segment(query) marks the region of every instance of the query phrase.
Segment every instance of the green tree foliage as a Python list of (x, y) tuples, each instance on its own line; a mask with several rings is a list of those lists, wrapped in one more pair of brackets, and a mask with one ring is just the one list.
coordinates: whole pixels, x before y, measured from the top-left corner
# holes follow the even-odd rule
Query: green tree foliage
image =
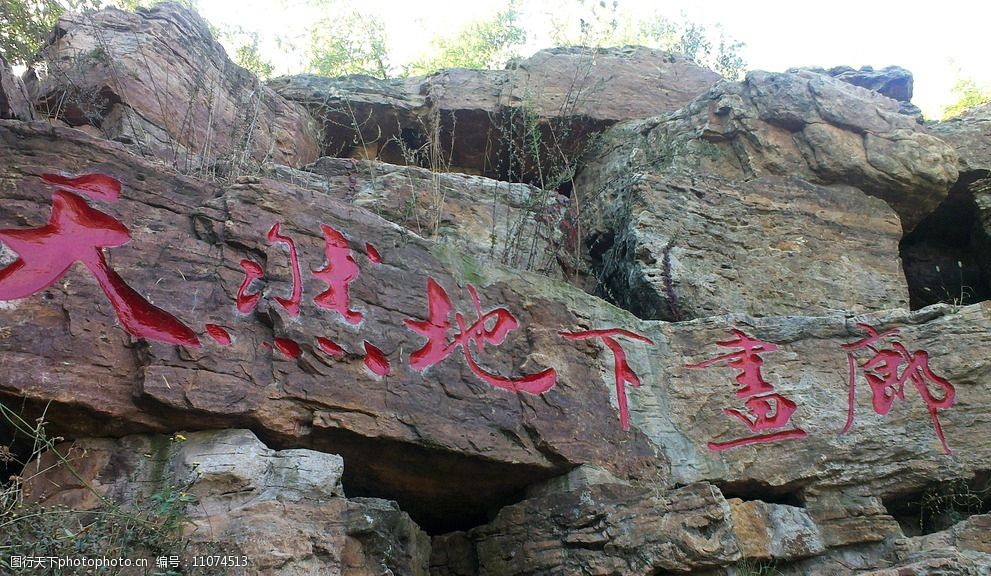
[(495, 14), (491, 18), (474, 22), (464, 28), (454, 36), (433, 38), (430, 52), (404, 68), (404, 74), (421, 75), (428, 74), (442, 68), (465, 68), (488, 69), (503, 67), (508, 60), (518, 55), (519, 50), (526, 41), (527, 35), (520, 21), (520, 15), (515, 2), (511, 2), (505, 9)]
[(335, 15), (323, 19), (315, 23), (310, 32), (310, 49), (308, 72), (325, 76), (338, 76), (350, 74), (364, 74), (381, 78), (387, 78), (390, 70), (385, 28), (379, 20), (354, 10), (328, 10)]
[[(108, 7), (116, 7), (126, 10), (133, 11), (140, 7), (150, 7), (166, 0), (0, 0), (0, 55), (11, 64), (28, 64), (34, 61), (45, 40), (63, 13), (68, 12), (86, 12)], [(195, 0), (175, 0), (191, 9), (195, 9)]]
[(944, 119), (959, 115), (968, 109), (973, 107), (991, 102), (991, 87), (981, 87), (975, 82), (973, 78), (959, 77), (951, 90), (957, 101), (944, 108), (943, 115)]
[(639, 25), (639, 33), (628, 39), (628, 43), (645, 45), (683, 54), (697, 63), (713, 70), (728, 79), (739, 80), (745, 72), (746, 64), (740, 53), (745, 44), (728, 37), (722, 29), (717, 26), (715, 30), (709, 30), (702, 24), (690, 21), (683, 16), (678, 20), (673, 21), (658, 15)]
[[(603, 0), (563, 0), (557, 14), (573, 14), (576, 8), (579, 15), (577, 22), (566, 20), (563, 16), (553, 15), (550, 19), (551, 38), (556, 45), (575, 45), (593, 47), (640, 45), (683, 54), (697, 63), (713, 70), (729, 79), (739, 79), (745, 71), (746, 63), (741, 54), (746, 44), (733, 40), (718, 26), (711, 29), (700, 23), (691, 21), (683, 15), (677, 19), (671, 19), (657, 14), (642, 20), (634, 19), (631, 15), (621, 13), (621, 4), (616, 0), (610, 3)], [(570, 6), (572, 10), (564, 9)]]
[(54, 27), (60, 15), (67, 10), (77, 10), (97, 8), (102, 4), (97, 0), (0, 0), (0, 55), (11, 64), (26, 64), (33, 61), (49, 33)]
[(229, 46), (233, 46), (233, 52), (231, 59), (240, 66), (253, 73), (261, 79), (266, 80), (272, 76), (275, 67), (270, 60), (262, 56), (259, 47), (259, 33), (255, 31), (247, 31), (239, 27), (228, 27), (220, 31), (219, 35), (224, 43)]

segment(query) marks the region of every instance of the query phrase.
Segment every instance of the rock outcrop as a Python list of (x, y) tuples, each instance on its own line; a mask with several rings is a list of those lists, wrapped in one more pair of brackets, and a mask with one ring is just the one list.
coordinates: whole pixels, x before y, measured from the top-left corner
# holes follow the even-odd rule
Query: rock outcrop
[(906, 305), (908, 294), (897, 248), (902, 235), (935, 209), (958, 177), (954, 150), (897, 112), (893, 100), (810, 71), (792, 74), (750, 73), (743, 83), (722, 82), (680, 110), (666, 116), (620, 124), (604, 135), (577, 179), (575, 196), (592, 277), (583, 284), (643, 318), (678, 320), (738, 311), (759, 315), (788, 314), (822, 314), (837, 310), (861, 311)]
[(801, 68), (789, 70), (790, 73), (805, 70), (828, 75), (848, 83), (868, 89), (898, 101), (900, 113), (915, 117), (921, 123), (922, 113), (918, 107), (911, 103), (914, 85), (914, 78), (910, 71), (898, 66), (890, 66), (877, 70), (870, 66), (863, 66), (859, 70), (848, 66), (837, 66), (827, 70), (822, 68)]
[(323, 155), (375, 159), (396, 164), (412, 164), (443, 171), (456, 171), (508, 180), (529, 182), (553, 188), (571, 180), (578, 160), (592, 135), (619, 121), (656, 115), (676, 110), (713, 85), (720, 77), (681, 56), (640, 47), (602, 49), (564, 48), (545, 50), (504, 70), (444, 70), (423, 78), (381, 80), (361, 75), (330, 79), (307, 75), (278, 78), (268, 84), (288, 100), (301, 103), (323, 124)]
[(982, 301), (991, 298), (991, 190), (991, 114), (991, 105), (977, 107), (949, 120), (929, 125), (930, 131), (955, 149), (958, 156), (959, 177), (947, 197), (933, 213), (922, 222), (916, 230), (902, 241), (902, 253), (907, 276), (913, 288), (912, 305), (919, 307), (939, 301), (966, 303)]
[(567, 239), (562, 230), (571, 203), (568, 197), (532, 186), (457, 173), (437, 173), (413, 166), (401, 166), (375, 161), (324, 157), (315, 163), (296, 169), (271, 165), (265, 173), (272, 178), (327, 194), (342, 196), (355, 205), (366, 209), (422, 237), (440, 242), (470, 257), (552, 277), (562, 276), (560, 253)]
[[(123, 505), (123, 512), (146, 507), (179, 489), (188, 496), (182, 510), (189, 542), (185, 555), (221, 554), (238, 562), (228, 567), (228, 573), (349, 575), (354, 574), (393, 574), (407, 576), (428, 576), (431, 540), (392, 502), (370, 498), (345, 498), (341, 484), (344, 464), (339, 456), (302, 449), (275, 451), (264, 446), (249, 430), (191, 432), (170, 438), (158, 436), (127, 436), (117, 440), (91, 439), (58, 445), (38, 462), (44, 471), (30, 478), (23, 487), (29, 499), (54, 512), (65, 509), (75, 511), (66, 515), (70, 522), (90, 511), (100, 511), (105, 497)], [(77, 467), (75, 476), (59, 460)]]
[[(990, 504), (991, 303), (945, 303), (907, 311), (916, 293), (899, 266), (907, 244), (930, 247), (952, 198), (984, 199), (977, 145), (942, 141), (902, 114), (892, 99), (817, 73), (751, 73), (743, 83), (722, 82), (699, 90), (700, 77), (683, 59), (630, 48), (596, 53), (589, 77), (606, 78), (655, 58), (663, 94), (653, 117), (623, 120), (618, 96), (580, 105), (557, 79), (535, 101), (545, 122), (616, 123), (589, 148), (574, 185), (547, 188), (383, 162), (388, 148), (332, 151), (360, 158), (308, 158), (309, 138), (250, 176), (204, 179), (103, 133), (42, 122), (0, 119), (0, 359), (0, 414), (44, 426), (46, 452), (21, 471), (14, 463), (34, 457), (37, 444), (0, 426), (0, 452), (28, 505), (94, 511), (113, 502), (127, 510), (167, 491), (194, 554), (218, 549), (251, 559), (243, 574), (406, 574), (419, 576), (736, 574), (773, 567), (783, 574), (987, 574), (991, 561), (987, 533)], [(587, 52), (560, 49), (536, 56), (510, 72), (449, 71), (416, 81), (306, 80), (378, 125), (402, 140), (408, 122), (442, 110), (462, 129), (478, 110), (523, 111), (518, 83), (491, 83), (500, 73), (564, 79)], [(143, 22), (152, 44), (168, 29), (193, 70), (218, 54), (194, 15), (169, 4), (135, 16), (109, 10), (92, 16), (94, 38)], [(291, 81), (278, 89), (330, 123), (301, 93), (320, 94)], [(604, 81), (603, 89), (647, 90), (642, 69), (636, 77)], [(466, 142), (460, 162), (480, 162), (475, 144), (456, 136), (450, 151)], [(0, 522), (23, 523), (2, 493)], [(84, 37), (67, 16), (59, 27), (66, 42)], [(242, 88), (219, 82), (217, 98), (233, 101)], [(271, 120), (300, 107), (277, 99)]]
[(250, 162), (272, 161), (292, 166), (310, 163), (318, 157), (318, 130), (307, 112), (259, 83), (255, 76), (232, 62), (218, 42), (214, 41), (205, 20), (176, 4), (166, 3), (132, 13), (111, 9), (92, 13), (63, 15), (41, 54), (46, 70), (30, 69), (26, 75), (27, 87), (39, 114), (123, 143), (141, 155), (154, 157), (185, 173), (196, 171), (224, 175), (240, 171)]

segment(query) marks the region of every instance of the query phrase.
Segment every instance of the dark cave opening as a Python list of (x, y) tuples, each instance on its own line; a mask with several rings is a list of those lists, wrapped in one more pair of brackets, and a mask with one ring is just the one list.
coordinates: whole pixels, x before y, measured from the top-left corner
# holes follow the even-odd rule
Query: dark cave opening
[(945, 530), (973, 515), (991, 513), (991, 471), (982, 471), (969, 478), (960, 478), (930, 483), (920, 489), (905, 493), (891, 494), (881, 499), (888, 513), (897, 521), (905, 535), (910, 537), (929, 534)]
[(900, 253), (910, 295), (910, 305), (913, 310), (941, 302), (958, 305), (967, 305), (991, 299), (991, 242), (987, 228), (982, 225), (979, 208), (975, 199), (975, 192), (990, 186), (986, 171), (962, 176), (944, 201), (911, 232), (905, 235), (900, 244)]
[(524, 501), (527, 487), (568, 471), (547, 469), (529, 465), (490, 461), (441, 450), (432, 450), (422, 446), (378, 438), (368, 438), (343, 430), (327, 430), (311, 448), (341, 455), (346, 463), (342, 483), (347, 498), (370, 497), (394, 500), (427, 534), (434, 535), (467, 530), (490, 522), (502, 507)]
[(804, 508), (805, 504), (804, 492), (802, 487), (790, 485), (775, 486), (755, 480), (742, 480), (731, 482), (716, 482), (715, 485), (720, 489), (725, 499), (737, 498), (744, 501), (762, 501), (766, 503), (783, 505)]

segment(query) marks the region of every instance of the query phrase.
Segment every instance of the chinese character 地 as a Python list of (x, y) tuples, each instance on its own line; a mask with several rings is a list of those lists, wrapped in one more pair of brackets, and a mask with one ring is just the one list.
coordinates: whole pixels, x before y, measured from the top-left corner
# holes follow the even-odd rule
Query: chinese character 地
[[(842, 346), (847, 352), (849, 372), (848, 389), (848, 417), (842, 433), (848, 432), (853, 423), (854, 413), (856, 374), (859, 365), (872, 391), (872, 405), (875, 412), (883, 416), (888, 414), (895, 399), (905, 400), (905, 383), (912, 382), (927, 407), (935, 431), (945, 454), (953, 454), (946, 441), (938, 416), (937, 410), (950, 408), (955, 402), (955, 388), (951, 383), (934, 373), (929, 366), (929, 353), (923, 350), (911, 352), (902, 344), (893, 338), (899, 334), (899, 330), (895, 329), (879, 333), (869, 324), (857, 324), (869, 334), (860, 340)], [(874, 355), (858, 365), (856, 353), (867, 349)], [(890, 339), (890, 348), (880, 348), (879, 341)], [(930, 388), (930, 384), (942, 390), (941, 396), (934, 395)]]
[[(471, 372), (491, 386), (514, 392), (523, 392), (538, 395), (548, 391), (557, 383), (557, 373), (552, 367), (535, 374), (525, 375), (519, 378), (508, 378), (488, 372), (477, 363), (471, 351), (473, 345), (480, 354), (486, 345), (498, 346), (503, 343), (508, 334), (519, 326), (518, 320), (506, 308), (498, 308), (483, 314), (479, 297), (474, 287), (469, 284), (467, 288), (473, 299), (477, 320), (468, 327), (461, 312), (455, 312), (447, 292), (432, 278), (428, 278), (427, 290), (428, 298), (428, 320), (405, 319), (404, 323), (410, 330), (428, 338), (424, 346), (410, 355), (410, 367), (420, 372), (442, 361), (460, 347)], [(447, 337), (454, 329), (450, 321), (453, 312), (458, 329), (449, 343)]]
[(735, 339), (715, 343), (719, 346), (740, 349), (699, 363), (686, 365), (690, 369), (700, 369), (724, 362), (730, 367), (740, 371), (735, 378), (737, 382), (736, 396), (744, 400), (745, 410), (724, 407), (723, 412), (741, 421), (754, 435), (723, 442), (709, 442), (708, 447), (714, 451), (721, 451), (740, 446), (806, 437), (807, 433), (797, 427), (784, 430), (797, 408), (795, 403), (774, 391), (774, 387), (763, 378), (762, 369), (764, 361), (761, 354), (778, 351), (777, 345), (750, 337), (740, 330), (732, 329)]

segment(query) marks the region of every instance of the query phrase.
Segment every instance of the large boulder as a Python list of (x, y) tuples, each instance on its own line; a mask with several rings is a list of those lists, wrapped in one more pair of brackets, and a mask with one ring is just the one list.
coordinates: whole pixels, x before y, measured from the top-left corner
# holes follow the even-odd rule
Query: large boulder
[(828, 75), (848, 83), (868, 89), (898, 101), (899, 111), (904, 114), (910, 115), (922, 123), (922, 111), (911, 102), (913, 94), (914, 81), (913, 74), (908, 70), (898, 66), (889, 66), (876, 70), (870, 66), (864, 66), (858, 69), (847, 66), (837, 66), (829, 69), (814, 67), (792, 69), (788, 72), (795, 72), (805, 70)]
[[(161, 513), (166, 506), (175, 506), (174, 517), (180, 520), (189, 543), (183, 549), (154, 551), (167, 557), (178, 552), (188, 571), (193, 556), (221, 555), (237, 563), (224, 565), (231, 573), (264, 574), (271, 576), (309, 574), (343, 575), (360, 574), (393, 574), (407, 576), (427, 576), (431, 540), (394, 502), (370, 498), (346, 498), (341, 485), (343, 462), (339, 456), (302, 449), (277, 451), (267, 448), (247, 429), (197, 432), (167, 437), (147, 435), (129, 436), (119, 439), (85, 439), (56, 446), (34, 463), (41, 472), (27, 479), (21, 489), (29, 502), (46, 511), (47, 518), (60, 519), (70, 534), (90, 511), (111, 515), (139, 514), (150, 509)], [(15, 520), (7, 532), (22, 531), (29, 520)], [(108, 500), (120, 506), (120, 510), (107, 510), (102, 506)]]
[(165, 3), (132, 13), (111, 8), (89, 13), (68, 13), (62, 16), (40, 55), (46, 66), (31, 68), (25, 76), (33, 104), (40, 114), (121, 142), (139, 154), (155, 157), (185, 173), (206, 171), (222, 175), (244, 172), (251, 163), (271, 161), (289, 165), (302, 165), (318, 158), (318, 130), (306, 111), (262, 85), (254, 75), (233, 63), (212, 36), (205, 20), (176, 3)]
[(898, 113), (894, 100), (820, 74), (804, 71), (792, 74), (750, 73), (744, 83), (721, 82), (680, 110), (661, 117), (623, 123), (610, 129), (589, 154), (572, 193), (589, 275), (580, 284), (644, 318), (679, 320), (737, 311), (758, 315), (827, 313), (838, 310), (864, 311), (907, 305), (908, 290), (899, 258), (899, 240), (938, 205), (958, 177), (954, 149), (924, 132), (914, 121)]
[(906, 231), (938, 205), (958, 176), (957, 157), (952, 148), (924, 131), (913, 120), (897, 112), (897, 103), (879, 94), (820, 74), (804, 71), (783, 74), (757, 71), (749, 73), (743, 83), (722, 82), (677, 112), (661, 119), (646, 130), (646, 160), (659, 162), (667, 170), (719, 175), (740, 181), (763, 175), (793, 176), (821, 185), (846, 184), (885, 201), (897, 212)]
[(439, 171), (453, 170), (514, 181), (529, 181), (550, 189), (569, 181), (592, 135), (619, 121), (670, 112), (686, 104), (718, 81), (719, 76), (681, 56), (641, 47), (597, 49), (563, 48), (544, 50), (503, 70), (447, 69), (423, 78), (381, 80), (364, 76), (326, 78), (304, 75), (274, 79), (268, 84), (287, 99), (301, 103), (323, 123), (323, 155), (383, 160), (390, 163), (419, 165)]

